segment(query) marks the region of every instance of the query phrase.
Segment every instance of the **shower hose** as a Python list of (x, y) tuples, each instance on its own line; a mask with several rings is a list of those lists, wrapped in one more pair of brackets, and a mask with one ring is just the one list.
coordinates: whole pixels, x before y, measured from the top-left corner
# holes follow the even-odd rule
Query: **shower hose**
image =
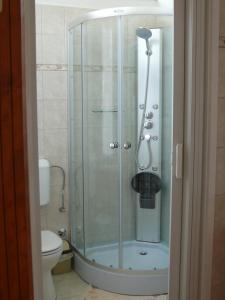
[[(136, 162), (137, 168), (143, 171), (144, 170), (148, 169), (151, 165), (152, 161), (151, 144), (151, 138), (147, 140), (144, 138), (143, 133), (144, 129), (144, 125), (146, 112), (148, 96), (149, 84), (150, 66), (150, 60), (151, 52), (147, 51), (146, 53), (147, 55), (147, 67), (146, 82), (144, 108), (142, 112), (141, 124), (140, 129), (138, 140), (138, 144), (136, 154)], [(147, 144), (149, 159), (147, 165), (145, 165), (141, 164), (139, 158), (140, 150), (142, 143), (145, 139)]]

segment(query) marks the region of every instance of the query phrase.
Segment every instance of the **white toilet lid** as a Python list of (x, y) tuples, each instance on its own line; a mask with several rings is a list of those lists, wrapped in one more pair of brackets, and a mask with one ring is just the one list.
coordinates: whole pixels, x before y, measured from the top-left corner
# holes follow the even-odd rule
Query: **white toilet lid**
[(50, 252), (55, 250), (61, 247), (62, 245), (62, 239), (53, 232), (43, 230), (45, 231), (41, 231), (41, 235), (42, 253), (46, 252)]

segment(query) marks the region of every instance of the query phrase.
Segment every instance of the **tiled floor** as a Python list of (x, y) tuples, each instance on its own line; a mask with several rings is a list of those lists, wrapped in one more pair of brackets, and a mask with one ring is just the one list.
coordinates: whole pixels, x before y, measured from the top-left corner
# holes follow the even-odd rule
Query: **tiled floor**
[(54, 280), (56, 288), (57, 296), (57, 300), (168, 300), (167, 296), (159, 296), (155, 297), (149, 296), (142, 297), (128, 296), (119, 295), (111, 293), (96, 289), (92, 287), (86, 283), (74, 272), (70, 272), (62, 275), (58, 275), (54, 276)]

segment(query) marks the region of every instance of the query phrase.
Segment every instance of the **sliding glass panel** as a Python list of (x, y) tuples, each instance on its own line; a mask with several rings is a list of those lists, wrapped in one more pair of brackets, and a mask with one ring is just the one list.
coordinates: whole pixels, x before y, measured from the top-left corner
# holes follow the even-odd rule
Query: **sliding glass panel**
[(85, 225), (85, 234), (86, 256), (89, 259), (103, 265), (114, 268), (118, 267), (119, 214), (119, 157), (118, 128), (117, 80), (117, 22), (116, 18), (108, 18), (100, 20), (93, 20), (82, 25), (82, 34), (83, 40), (82, 44), (83, 62), (83, 147), (84, 189)]

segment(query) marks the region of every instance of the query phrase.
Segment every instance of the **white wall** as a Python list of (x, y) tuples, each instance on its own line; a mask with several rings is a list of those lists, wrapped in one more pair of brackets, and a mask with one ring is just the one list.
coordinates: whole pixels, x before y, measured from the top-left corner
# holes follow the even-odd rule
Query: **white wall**
[(171, 8), (173, 7), (174, 0), (159, 0), (158, 2), (162, 4), (164, 6)]

